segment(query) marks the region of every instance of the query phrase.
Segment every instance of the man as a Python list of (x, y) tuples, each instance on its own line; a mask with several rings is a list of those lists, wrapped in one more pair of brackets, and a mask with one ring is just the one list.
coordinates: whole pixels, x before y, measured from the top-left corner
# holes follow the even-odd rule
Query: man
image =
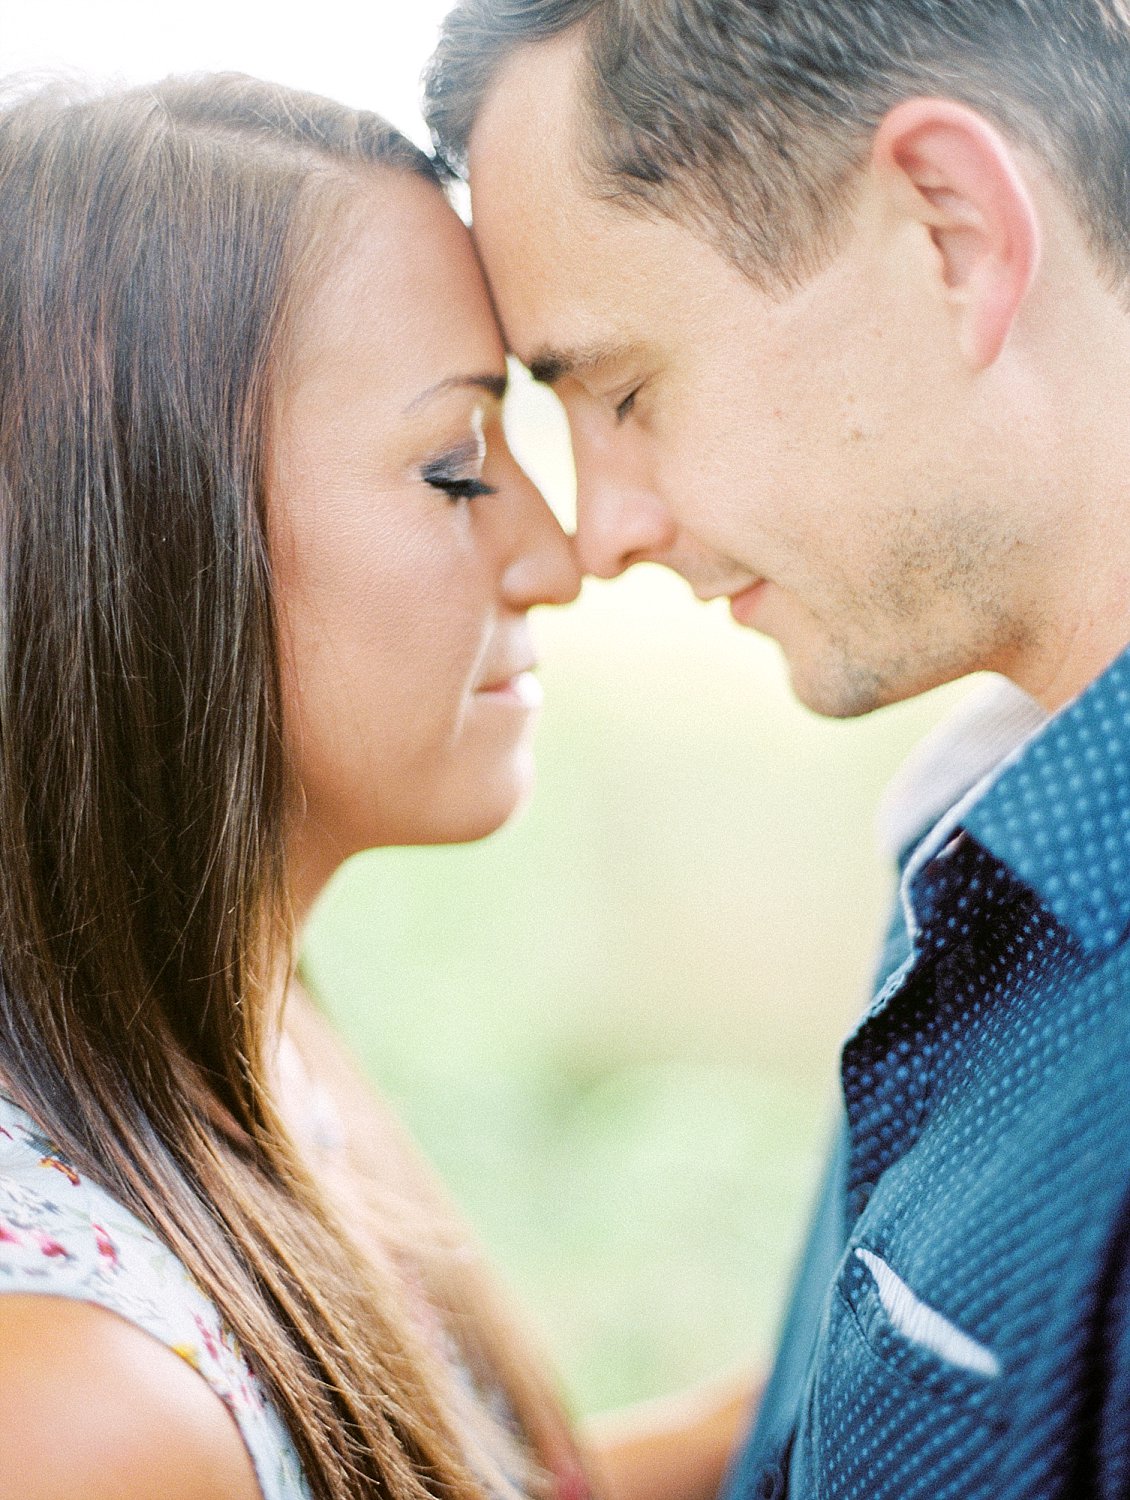
[(854, 716), (979, 669), (1000, 673), (1020, 690), (987, 759), (1022, 741), (987, 777), (985, 756), (957, 776), (947, 751), (939, 823), (904, 825), (902, 906), (873, 1006), (843, 1051), (844, 1124), (777, 1361), (751, 1440), (730, 1469), (733, 1497), (1112, 1497), (1130, 1494), (1130, 608), (1130, 5), (1113, 0), (466, 0), (450, 16), (428, 79), (430, 117), (442, 154), (469, 174), (476, 234), (511, 348), (566, 404), (578, 472), (578, 543), (585, 566), (606, 578), (645, 558), (676, 568), (703, 598), (728, 596), (734, 617), (779, 641), (799, 697), (823, 714)]

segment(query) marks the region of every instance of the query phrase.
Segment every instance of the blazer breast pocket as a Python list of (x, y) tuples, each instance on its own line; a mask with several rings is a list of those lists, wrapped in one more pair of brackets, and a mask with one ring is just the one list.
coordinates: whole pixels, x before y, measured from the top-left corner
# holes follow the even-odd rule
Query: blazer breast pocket
[(847, 1253), (827, 1306), (791, 1459), (790, 1500), (910, 1500), (944, 1493), (950, 1481), (965, 1500), (993, 1497), (993, 1456), (1007, 1427), (1002, 1363), (996, 1351), (911, 1287), (885, 1256), (867, 1246), (856, 1246)]

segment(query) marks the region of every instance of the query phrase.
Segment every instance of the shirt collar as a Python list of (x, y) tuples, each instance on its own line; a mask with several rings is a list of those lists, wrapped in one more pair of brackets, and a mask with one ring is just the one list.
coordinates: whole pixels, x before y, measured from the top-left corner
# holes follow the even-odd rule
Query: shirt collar
[(888, 785), (879, 806), (875, 829), (881, 853), (901, 865), (928, 832), (1026, 740), (1047, 723), (1049, 716), (1036, 701), (1008, 680), (992, 675), (981, 681), (911, 752)]
[(962, 809), (961, 824), (970, 834), (1040, 898), (1044, 905), (1091, 952), (1110, 951), (1130, 933), (1130, 648), (1095, 681), (1007, 759), (972, 805)]

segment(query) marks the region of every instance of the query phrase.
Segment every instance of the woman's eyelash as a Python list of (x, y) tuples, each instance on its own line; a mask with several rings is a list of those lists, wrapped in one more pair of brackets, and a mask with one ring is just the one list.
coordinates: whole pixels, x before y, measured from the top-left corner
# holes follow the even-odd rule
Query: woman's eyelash
[(430, 473), (425, 471), (423, 477), (428, 484), (446, 494), (453, 500), (470, 500), (481, 497), (497, 494), (497, 489), (476, 478), (468, 477), (454, 477), (439, 473)]

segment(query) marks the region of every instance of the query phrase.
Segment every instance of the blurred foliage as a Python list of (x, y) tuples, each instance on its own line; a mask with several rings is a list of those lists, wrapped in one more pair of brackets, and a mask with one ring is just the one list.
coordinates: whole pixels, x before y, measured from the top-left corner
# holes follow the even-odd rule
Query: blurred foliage
[(589, 1410), (670, 1389), (734, 1360), (767, 1357), (833, 1112), (837, 1046), (865, 1001), (868, 973), (889, 891), (871, 829), (878, 792), (904, 752), (953, 699), (954, 689), (847, 725), (820, 721), (792, 701), (775, 649), (693, 601), (679, 582), (645, 568), (615, 585), (588, 585), (581, 605), (539, 621), (548, 701), (539, 737), (540, 789), (524, 817), (492, 839), (470, 848), (378, 851), (351, 862), (328, 890), (307, 932), (306, 971), (376, 1082), (391, 1095), (459, 1198), (545, 1337), (578, 1407)]

